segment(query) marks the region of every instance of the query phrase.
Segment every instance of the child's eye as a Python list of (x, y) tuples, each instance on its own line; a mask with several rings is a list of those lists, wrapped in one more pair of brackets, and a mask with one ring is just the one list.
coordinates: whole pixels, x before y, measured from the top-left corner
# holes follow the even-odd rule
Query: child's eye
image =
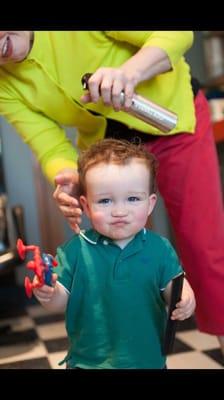
[(101, 199), (97, 202), (100, 204), (109, 204), (111, 201), (111, 199), (107, 198), (103, 199)]
[(134, 196), (130, 196), (129, 198), (128, 196), (128, 201), (131, 202), (135, 202), (140, 200), (139, 197)]

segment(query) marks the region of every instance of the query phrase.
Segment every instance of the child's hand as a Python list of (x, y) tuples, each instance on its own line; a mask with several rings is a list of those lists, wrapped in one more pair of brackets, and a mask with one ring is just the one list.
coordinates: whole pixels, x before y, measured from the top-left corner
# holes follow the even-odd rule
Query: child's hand
[[(38, 300), (39, 301), (42, 303), (45, 303), (50, 301), (54, 295), (56, 282), (57, 278), (57, 274), (53, 273), (52, 276), (52, 286), (49, 286), (45, 284), (42, 287), (33, 289), (33, 293)], [(33, 283), (36, 283), (38, 279), (36, 275), (33, 280)]]
[(193, 313), (195, 309), (196, 305), (195, 297), (193, 291), (190, 286), (187, 280), (185, 278), (184, 281), (181, 301), (180, 301), (176, 304), (176, 308), (173, 312), (171, 318), (173, 320), (184, 320), (190, 317)]

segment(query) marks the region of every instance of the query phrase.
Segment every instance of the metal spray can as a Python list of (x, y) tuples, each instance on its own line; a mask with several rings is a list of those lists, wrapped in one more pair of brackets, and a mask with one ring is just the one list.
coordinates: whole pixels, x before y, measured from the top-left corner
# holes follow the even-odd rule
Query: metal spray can
[[(138, 118), (160, 130), (165, 133), (170, 131), (176, 127), (178, 119), (177, 114), (143, 97), (137, 94), (133, 94), (132, 103), (130, 108), (128, 111), (122, 110)], [(83, 89), (88, 89), (88, 81), (92, 74), (87, 72), (82, 78), (82, 83)], [(125, 99), (125, 95), (123, 90), (120, 95), (121, 99), (121, 104), (124, 104)]]

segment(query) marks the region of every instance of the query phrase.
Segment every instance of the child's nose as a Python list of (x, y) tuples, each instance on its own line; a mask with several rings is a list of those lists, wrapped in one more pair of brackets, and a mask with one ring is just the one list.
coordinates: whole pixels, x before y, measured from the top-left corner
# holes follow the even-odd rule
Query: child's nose
[(122, 216), (127, 215), (127, 210), (125, 206), (126, 205), (119, 204), (121, 205), (115, 205), (112, 210), (112, 215), (115, 216)]

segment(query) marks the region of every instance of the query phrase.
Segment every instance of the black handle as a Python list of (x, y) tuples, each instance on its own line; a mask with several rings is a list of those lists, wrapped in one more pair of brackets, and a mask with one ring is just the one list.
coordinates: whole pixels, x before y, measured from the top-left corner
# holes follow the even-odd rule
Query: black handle
[(172, 280), (171, 300), (168, 312), (168, 319), (165, 334), (165, 336), (163, 352), (164, 355), (170, 354), (172, 352), (177, 326), (178, 321), (176, 320), (171, 320), (171, 316), (173, 311), (176, 307), (176, 303), (181, 300), (181, 296), (183, 285), (184, 275), (184, 271), (183, 273), (179, 275)]

